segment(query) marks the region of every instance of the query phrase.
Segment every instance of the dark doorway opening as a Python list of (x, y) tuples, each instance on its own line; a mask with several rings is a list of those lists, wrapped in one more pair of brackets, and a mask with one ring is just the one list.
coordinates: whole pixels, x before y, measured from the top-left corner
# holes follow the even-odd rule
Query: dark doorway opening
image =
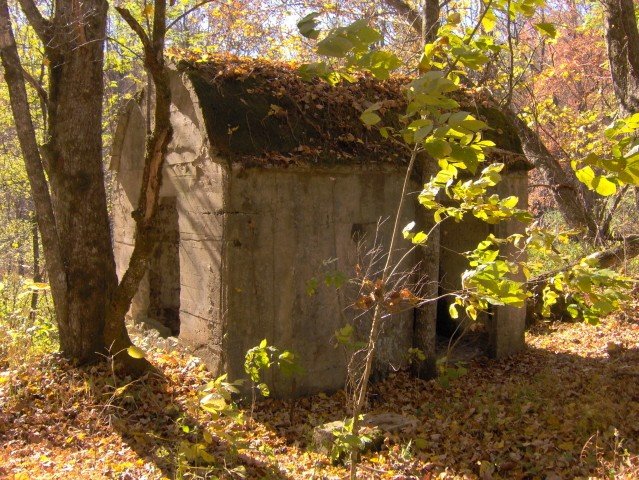
[[(458, 318), (452, 318), (449, 309), (450, 305), (455, 302), (452, 297), (444, 297), (437, 300), (436, 337), (436, 346), (437, 358), (446, 357), (448, 361), (457, 362), (467, 362), (479, 357), (487, 356), (487, 349), (489, 344), (486, 326), (486, 314), (481, 314), (477, 320), (471, 320), (466, 314), (462, 308), (458, 308)], [(442, 277), (440, 273), (440, 280), (439, 297), (454, 290), (442, 288)]]
[(179, 250), (179, 232), (177, 202), (175, 197), (162, 197), (158, 206), (153, 233), (156, 237), (157, 245), (149, 263), (149, 296), (148, 317), (167, 329), (161, 333), (174, 336), (178, 335), (180, 331), (180, 320), (179, 316), (180, 302), (180, 273)]

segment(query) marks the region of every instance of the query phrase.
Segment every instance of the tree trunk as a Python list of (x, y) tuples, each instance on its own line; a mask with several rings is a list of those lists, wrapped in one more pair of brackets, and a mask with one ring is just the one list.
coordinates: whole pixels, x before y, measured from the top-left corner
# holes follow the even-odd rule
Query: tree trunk
[(546, 183), (550, 185), (554, 200), (566, 223), (572, 228), (578, 229), (586, 227), (589, 236), (595, 238), (600, 232), (593, 213), (596, 202), (596, 196), (594, 192), (588, 190), (576, 177), (572, 171), (565, 170), (558, 161), (545, 146), (537, 133), (529, 127), (513, 112), (505, 109), (504, 113), (509, 122), (515, 129), (522, 143), (522, 147), (526, 156), (543, 175)]
[[(40, 253), (39, 242), (38, 227), (36, 222), (32, 222), (32, 242), (33, 264), (33, 274), (32, 278), (34, 283), (39, 283), (43, 281), (40, 263)], [(31, 300), (30, 317), (32, 321), (35, 320), (39, 294), (38, 290), (34, 290), (32, 294)]]
[[(548, 184), (553, 186), (552, 193), (559, 210), (567, 223), (572, 228), (586, 228), (589, 236), (595, 237), (600, 233), (593, 214), (595, 203), (595, 195), (579, 182), (572, 171), (566, 171), (545, 146), (537, 133), (526, 125), (515, 113), (505, 111), (507, 121), (515, 128), (522, 142), (524, 153), (543, 174)], [(385, 0), (387, 5), (391, 7), (398, 13), (408, 18), (414, 30), (420, 34), (427, 29), (436, 36), (436, 30), (422, 24), (422, 19), (416, 10), (403, 0)], [(439, 3), (427, 0), (425, 6), (425, 20), (430, 25), (436, 25), (439, 21)]]
[(52, 189), (55, 193), (53, 203), (61, 246), (67, 270), (68, 317), (59, 320), (61, 350), (81, 362), (93, 360), (110, 349), (103, 336), (104, 321), (109, 300), (117, 285), (108, 218), (102, 159), (103, 50), (106, 24), (107, 4), (105, 0), (86, 0), (82, 2), (57, 1), (53, 20), (55, 26), (49, 47), (50, 73), (49, 96), (49, 140), (46, 147)]
[(0, 0), (0, 57), (3, 65), (5, 81), (8, 87), (11, 107), (30, 185), (34, 206), (36, 220), (42, 236), (43, 247), (47, 260), (55, 311), (57, 319), (65, 319), (67, 315), (66, 280), (66, 273), (59, 240), (57, 234), (56, 222), (42, 162), (29, 109), (28, 99), (17, 49), (12, 29), (7, 0)]
[(421, 35), (422, 39), (422, 44), (431, 43), (437, 38), (437, 34), (440, 24), (440, 6), (438, 0), (425, 0), (422, 14), (404, 0), (385, 0), (385, 3), (390, 7), (398, 14), (405, 17), (413, 29)]
[[(29, 110), (22, 71), (12, 32), (6, 0), (0, 0), (0, 18), (2, 22), (2, 57), (6, 80), (11, 94), (12, 107), (29, 178), (48, 268), (59, 330), (61, 351), (80, 363), (96, 360), (110, 350), (104, 336), (106, 311), (117, 284), (108, 219), (102, 160), (103, 49), (106, 25), (107, 3), (103, 0), (60, 0), (56, 2), (52, 20), (43, 18), (32, 0), (20, 0), (23, 11), (44, 45), (49, 65), (48, 118), (47, 141), (42, 150), (46, 158), (41, 159)], [(122, 318), (117, 340), (118, 345), (130, 344)], [(45, 165), (49, 179), (48, 184), (44, 172)]]
[(605, 36), (614, 91), (619, 104), (620, 112), (623, 117), (639, 111), (639, 33), (634, 8), (633, 0), (603, 0), (605, 15)]

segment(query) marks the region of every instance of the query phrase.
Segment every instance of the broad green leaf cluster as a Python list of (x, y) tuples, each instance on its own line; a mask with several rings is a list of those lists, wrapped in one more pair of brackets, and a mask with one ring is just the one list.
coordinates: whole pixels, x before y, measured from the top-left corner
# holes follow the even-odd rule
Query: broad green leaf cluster
[(603, 196), (609, 196), (615, 194), (619, 186), (628, 185), (639, 185), (639, 113), (617, 120), (604, 131), (605, 137), (612, 145), (608, 154), (604, 156), (593, 152), (579, 161), (574, 160), (571, 164), (579, 180), (592, 190)]

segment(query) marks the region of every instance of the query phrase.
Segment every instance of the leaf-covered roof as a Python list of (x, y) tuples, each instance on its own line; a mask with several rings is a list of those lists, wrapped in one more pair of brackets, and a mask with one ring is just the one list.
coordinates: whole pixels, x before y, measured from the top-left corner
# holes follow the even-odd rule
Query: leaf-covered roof
[[(400, 127), (399, 116), (405, 111), (406, 103), (402, 90), (409, 81), (408, 77), (395, 77), (385, 81), (378, 81), (369, 76), (360, 76), (355, 83), (342, 82), (335, 87), (319, 79), (304, 80), (293, 64), (223, 55), (202, 59), (192, 57), (178, 61), (177, 68), (188, 75), (198, 97), (205, 121), (209, 139), (217, 151), (231, 161), (239, 161), (248, 165), (343, 164), (403, 164), (409, 155), (409, 150), (400, 143), (383, 138), (377, 128), (366, 127), (360, 119), (361, 113), (373, 103), (381, 103), (382, 107), (379, 111), (385, 125)], [(463, 109), (483, 120), (493, 129), (485, 132), (484, 137), (494, 141), (500, 152), (497, 156), (513, 169), (530, 168), (522, 153), (519, 137), (506, 122), (503, 114), (483, 100), (465, 93), (457, 98)]]

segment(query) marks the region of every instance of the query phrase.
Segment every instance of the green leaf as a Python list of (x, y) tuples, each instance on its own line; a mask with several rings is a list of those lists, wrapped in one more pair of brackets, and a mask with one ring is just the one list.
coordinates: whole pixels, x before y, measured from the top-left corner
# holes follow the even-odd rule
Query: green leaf
[(497, 23), (497, 17), (492, 9), (488, 9), (485, 14), (482, 20), (482, 26), (487, 33), (491, 32), (495, 27)]
[(566, 309), (572, 318), (577, 318), (577, 317), (579, 314), (579, 309), (577, 304), (569, 304)]
[(353, 325), (348, 324), (343, 327), (335, 332), (335, 336), (337, 340), (340, 344), (347, 344), (352, 343), (355, 333)]
[(594, 180), (593, 184), (595, 191), (599, 194), (603, 196), (609, 196), (615, 194), (617, 189), (616, 184), (612, 182), (603, 176), (599, 176)]
[(545, 22), (541, 22), (534, 25), (537, 30), (544, 35), (550, 38), (555, 39), (557, 35), (557, 31), (555, 25), (551, 23)]
[(456, 319), (460, 316), (459, 315), (456, 304), (452, 303), (449, 307), (449, 314), (452, 319)]
[(425, 232), (421, 231), (417, 233), (416, 233), (411, 240), (413, 244), (419, 245), (423, 244), (428, 240), (428, 236)]
[(363, 19), (361, 19), (354, 22), (348, 26), (344, 29), (349, 38), (353, 38), (357, 40), (367, 46), (375, 42), (379, 41), (382, 37), (380, 33), (374, 29), (368, 26), (367, 21)]
[(379, 50), (375, 50), (362, 56), (356, 60), (356, 64), (360, 67), (368, 70), (377, 78), (383, 80), (389, 78), (391, 72), (401, 66), (402, 62), (395, 54), (385, 51)]
[(451, 153), (452, 149), (450, 144), (444, 140), (433, 138), (428, 138), (424, 143), (424, 148), (432, 157), (436, 159), (445, 157)]
[(298, 21), (297, 25), (298, 29), (303, 36), (307, 38), (313, 39), (317, 39), (319, 35), (320, 31), (316, 29), (319, 23), (316, 19), (321, 14), (317, 12), (314, 12), (307, 15)]
[(378, 114), (373, 111), (365, 110), (360, 116), (360, 120), (366, 125), (371, 126), (376, 124), (380, 122), (381, 118)]
[(593, 182), (596, 175), (592, 168), (590, 166), (586, 166), (576, 171), (575, 173), (578, 179), (587, 186), (592, 189)]
[(141, 349), (135, 345), (131, 345), (131, 346), (127, 348), (127, 351), (128, 355), (132, 357), (132, 358), (141, 359), (145, 357), (145, 352)]
[(317, 44), (317, 53), (321, 55), (340, 58), (345, 56), (354, 47), (354, 43), (349, 39), (341, 35), (334, 34), (336, 35), (330, 35)]
[(206, 411), (213, 412), (219, 412), (225, 409), (227, 405), (226, 401), (220, 394), (212, 393), (205, 396), (200, 400), (200, 404), (202, 408)]

